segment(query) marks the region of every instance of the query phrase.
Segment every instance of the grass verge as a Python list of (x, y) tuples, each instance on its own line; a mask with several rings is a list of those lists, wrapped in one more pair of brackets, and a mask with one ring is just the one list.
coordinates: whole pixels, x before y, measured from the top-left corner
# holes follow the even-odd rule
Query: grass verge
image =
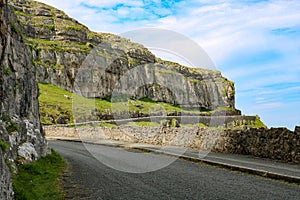
[(51, 154), (41, 158), (37, 161), (33, 163), (29, 164), (20, 165), (18, 168), (18, 174), (13, 176), (13, 185), (15, 193), (15, 200), (30, 200), (34, 199), (45, 200), (54, 200), (63, 199), (63, 192), (59, 186), (59, 177), (62, 173), (66, 166), (65, 162), (61, 156), (53, 150), (52, 150)]

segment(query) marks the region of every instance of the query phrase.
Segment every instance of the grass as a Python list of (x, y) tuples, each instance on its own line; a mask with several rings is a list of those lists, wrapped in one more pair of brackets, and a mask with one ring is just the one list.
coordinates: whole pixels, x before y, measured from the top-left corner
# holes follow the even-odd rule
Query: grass
[(254, 126), (252, 127), (257, 128), (266, 128), (267, 126), (261, 121), (259, 117), (256, 117), (255, 121), (254, 122)]
[(92, 50), (91, 49), (87, 43), (80, 43), (68, 41), (50, 40), (38, 38), (26, 38), (27, 44), (27, 46), (29, 46), (33, 49), (39, 50), (41, 49), (52, 50), (58, 52), (72, 52), (77, 51), (81, 52), (88, 53)]
[(116, 127), (117, 125), (113, 123), (102, 122), (99, 122), (91, 124), (77, 125), (73, 125), (73, 124), (66, 127), (71, 128), (85, 128), (100, 127)]
[(194, 84), (198, 84), (199, 81), (196, 79), (189, 79), (189, 82)]
[(51, 117), (55, 119), (57, 119), (61, 117), (64, 117), (70, 121), (67, 122), (73, 122), (73, 116), (71, 112), (72, 110), (72, 100), (70, 99), (65, 98), (64, 95), (71, 96), (72, 96), (72, 93), (70, 93), (59, 88), (51, 85), (43, 84), (39, 84), (39, 98), (40, 108), (41, 122), (44, 124), (51, 124), (54, 122), (50, 121)]
[(215, 127), (210, 127), (202, 123), (191, 124), (183, 123), (185, 124), (180, 124), (181, 127), (186, 127), (190, 128), (199, 127), (213, 129), (217, 128)]
[[(237, 125), (231, 128), (234, 129), (239, 129), (241, 130), (245, 128), (267, 128), (267, 126), (261, 121), (259, 117), (257, 117), (254, 121), (248, 120), (247, 120), (244, 125)], [(225, 126), (224, 129), (226, 129)]]
[(1, 140), (0, 141), (0, 147), (3, 153), (4, 151), (5, 153), (5, 150), (9, 148), (9, 145), (5, 142)]
[(200, 127), (207, 128), (208, 126), (202, 123), (198, 123), (199, 128)]
[(12, 73), (10, 68), (4, 65), (3, 70), (5, 75), (10, 75)]
[(13, 31), (19, 35), (23, 35), (21, 31), (19, 29), (16, 23), (10, 20), (9, 22), (12, 30)]
[(154, 122), (130, 122), (126, 124), (126, 126), (141, 127), (146, 127), (144, 126), (149, 127), (158, 127), (162, 126), (158, 123)]
[[(73, 30), (77, 31), (81, 31), (87, 35), (91, 36), (93, 38), (99, 38), (97, 33), (92, 33), (88, 28), (74, 20), (70, 20), (58, 18), (54, 15), (57, 11), (56, 9), (50, 6), (34, 1), (29, 1), (24, 6), (35, 8), (46, 7), (49, 11), (50, 16), (38, 16), (34, 15), (34, 12), (28, 13), (23, 11), (17, 10), (12, 7), (12, 9), (15, 13), (18, 19), (18, 21), (21, 27), (28, 25), (30, 25), (36, 28), (42, 28), (47, 29), (53, 32), (54, 30), (61, 31), (69, 31)], [(89, 53), (91, 49), (89, 44), (85, 43), (73, 42), (70, 40), (50, 40), (38, 38), (33, 38), (25, 37), (28, 46), (29, 46), (33, 49), (38, 50), (43, 49), (48, 50), (52, 50), (58, 52), (78, 52)], [(20, 33), (17, 23), (10, 21), (11, 29), (17, 33)], [(65, 15), (62, 11), (60, 14)], [(49, 24), (49, 20), (53, 20), (50, 22)]]
[(115, 127), (118, 125), (111, 123), (107, 123), (103, 122), (105, 123), (100, 123), (100, 126), (105, 127)]
[(15, 195), (15, 200), (33, 200), (31, 199), (48, 200), (63, 199), (63, 193), (59, 187), (59, 181), (58, 179), (61, 175), (66, 166), (65, 162), (59, 154), (52, 150), (51, 154), (48, 155), (31, 164), (26, 164), (18, 166), (18, 174), (13, 176), (13, 184)]
[[(122, 116), (123, 111), (129, 112), (132, 118), (134, 113), (138, 113), (146, 115), (152, 115), (166, 113), (170, 116), (172, 113), (193, 114), (208, 115), (222, 110), (227, 111), (233, 110), (230, 108), (218, 108), (212, 111), (210, 110), (193, 110), (183, 109), (178, 106), (162, 102), (155, 102), (150, 99), (146, 98), (138, 100), (134, 100), (120, 97), (117, 102), (111, 99), (113, 98), (99, 99), (89, 99), (72, 93), (52, 85), (39, 83), (39, 89), (40, 117), (42, 124), (48, 125), (62, 123), (58, 120), (64, 118), (64, 123), (69, 124), (74, 123), (74, 118), (77, 123), (89, 121), (98, 121), (113, 117), (114, 116)], [(241, 129), (246, 127), (253, 128), (257, 128), (266, 127), (260, 119), (256, 118), (255, 122), (251, 121), (247, 122), (244, 125), (232, 127), (236, 129)], [(160, 124), (149, 122), (135, 122), (137, 123), (126, 124), (133, 126), (160, 126)], [(198, 126), (203, 127), (208, 127), (205, 125), (200, 123), (198, 124), (182, 124), (179, 126), (190, 127)], [(95, 124), (96, 126), (109, 127), (117, 126), (115, 124), (107, 123), (102, 123), (100, 124)], [(220, 129), (226, 129), (226, 127), (218, 127)], [(91, 125), (83, 125), (87, 127)], [(217, 128), (215, 127), (209, 127), (212, 128)]]
[(163, 112), (172, 113), (176, 112), (197, 113), (202, 113), (199, 111), (183, 110), (178, 106), (162, 102), (155, 102), (151, 100), (146, 98), (139, 100), (126, 99), (126, 101), (110, 102), (109, 97), (107, 100), (97, 99), (90, 99), (79, 96), (55, 86), (52, 85), (39, 83), (39, 96), (40, 110), (41, 122), (48, 125), (56, 123), (59, 118), (64, 118), (66, 123), (74, 123), (74, 115), (77, 122), (91, 121), (95, 121), (102, 120), (103, 114), (120, 113), (126, 111), (132, 114), (137, 112), (147, 114), (158, 114)]
[(83, 30), (82, 27), (78, 26), (70, 26), (66, 27), (66, 30), (71, 31), (72, 30), (76, 31), (80, 31)]

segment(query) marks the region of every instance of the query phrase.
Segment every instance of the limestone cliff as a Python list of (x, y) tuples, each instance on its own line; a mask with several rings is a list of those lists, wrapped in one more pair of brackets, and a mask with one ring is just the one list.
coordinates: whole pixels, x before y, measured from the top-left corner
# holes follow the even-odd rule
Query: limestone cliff
[(47, 150), (47, 146), (43, 137), (39, 117), (39, 109), (37, 96), (38, 92), (36, 80), (36, 73), (27, 50), (24, 40), (17, 30), (18, 23), (16, 18), (9, 8), (7, 2), (0, 0), (0, 9), (1, 37), (0, 50), (1, 58), (0, 81), (0, 169), (0, 199), (12, 199), (13, 197), (10, 169), (14, 170), (16, 163), (23, 163), (32, 161), (45, 154)]
[[(209, 109), (213, 109), (217, 107), (225, 107), (234, 108), (234, 84), (223, 77), (220, 72), (211, 70), (190, 68), (174, 63), (158, 59), (147, 49), (141, 45), (115, 35), (104, 33), (96, 33), (91, 31), (86, 27), (75, 20), (67, 16), (64, 12), (44, 4), (29, 0), (11, 0), (10, 3), (21, 25), (15, 27), (16, 31), (20, 32), (25, 38), (28, 48), (32, 55), (32, 60), (37, 72), (37, 78), (39, 82), (49, 83), (72, 92), (74, 91), (86, 97), (94, 97), (101, 98), (110, 97), (113, 92), (125, 93), (135, 85), (134, 91), (130, 96), (134, 98), (140, 98), (147, 97), (157, 101), (161, 101), (184, 106), (189, 106)], [(132, 73), (137, 66), (139, 71), (138, 73)], [(115, 86), (120, 81), (120, 87), (116, 89)], [(92, 65), (94, 61), (97, 62), (97, 66)], [(130, 71), (130, 75), (125, 74)]]

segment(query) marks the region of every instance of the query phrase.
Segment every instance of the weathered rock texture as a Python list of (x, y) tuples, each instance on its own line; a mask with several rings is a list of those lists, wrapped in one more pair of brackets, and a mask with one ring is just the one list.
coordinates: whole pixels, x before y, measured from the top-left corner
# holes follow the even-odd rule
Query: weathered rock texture
[(16, 17), (10, 10), (7, 4), (4, 0), (0, 0), (0, 10), (1, 36), (0, 53), (1, 57), (0, 82), (0, 139), (3, 149), (0, 148), (0, 199), (13, 199), (13, 194), (10, 171), (8, 170), (7, 163), (14, 168), (16, 163), (23, 163), (32, 161), (45, 154), (47, 150), (47, 146), (42, 134), (38, 111), (39, 109), (37, 96), (38, 92), (36, 80), (36, 74), (26, 47), (23, 38), (17, 30), (18, 25)]
[(233, 129), (221, 130), (210, 128), (197, 127), (191, 128), (182, 127), (178, 128), (156, 127), (134, 127), (126, 126), (107, 128), (100, 127), (88, 128), (73, 128), (53, 126), (45, 126), (45, 132), (47, 136), (72, 137), (77, 138), (81, 138), (83, 141), (87, 139), (96, 139), (94, 140), (104, 139), (121, 141), (139, 143), (143, 143), (159, 145), (168, 145), (183, 146), (198, 150), (249, 155), (283, 161), (287, 162), (300, 163), (300, 132), (292, 131), (285, 128), (276, 128), (266, 129), (268, 128)]
[(12, 199), (13, 197), (13, 192), (11, 180), (11, 174), (8, 167), (7, 167), (2, 150), (0, 148), (0, 199)]
[(88, 30), (85, 26), (80, 24), (75, 20), (68, 17), (65, 13), (47, 5), (29, 0), (11, 0), (11, 3), (18, 17), (21, 27), (17, 27), (20, 32), (24, 33), (28, 47), (32, 53), (33, 61), (37, 70), (37, 77), (38, 81), (55, 85), (72, 92), (74, 91), (79, 94), (86, 97), (92, 97), (103, 98), (113, 96), (128, 95), (134, 98), (140, 98), (147, 97), (157, 101), (161, 101), (184, 106), (211, 109), (218, 107), (225, 107), (234, 108), (234, 84), (223, 77), (219, 71), (203, 69), (193, 69), (174, 63), (161, 60), (157, 58), (147, 49), (139, 44), (133, 43), (128, 40), (115, 35), (102, 33), (95, 33)]

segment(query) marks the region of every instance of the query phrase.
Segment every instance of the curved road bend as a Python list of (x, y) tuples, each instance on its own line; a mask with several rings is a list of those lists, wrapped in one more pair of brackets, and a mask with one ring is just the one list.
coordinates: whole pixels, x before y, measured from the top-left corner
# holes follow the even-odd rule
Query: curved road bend
[[(118, 171), (106, 166), (93, 157), (86, 149), (82, 143), (77, 143), (58, 141), (49, 141), (49, 145), (62, 155), (66, 160), (68, 164), (68, 172), (62, 177), (66, 195), (65, 199), (104, 199), (111, 200), (118, 199), (122, 200), (131, 199), (145, 200), (168, 199), (176, 199), (180, 200), (189, 199), (267, 199), (296, 199), (300, 199), (300, 186), (271, 180), (218, 168), (206, 165), (192, 163), (180, 159), (168, 166), (157, 171), (139, 174), (135, 174)], [(108, 154), (122, 153), (127, 150), (97, 145), (84, 144), (90, 149), (96, 148), (96, 150), (100, 148)], [(152, 156), (165, 160), (167, 156), (154, 154)], [(122, 158), (114, 161), (122, 166)]]

